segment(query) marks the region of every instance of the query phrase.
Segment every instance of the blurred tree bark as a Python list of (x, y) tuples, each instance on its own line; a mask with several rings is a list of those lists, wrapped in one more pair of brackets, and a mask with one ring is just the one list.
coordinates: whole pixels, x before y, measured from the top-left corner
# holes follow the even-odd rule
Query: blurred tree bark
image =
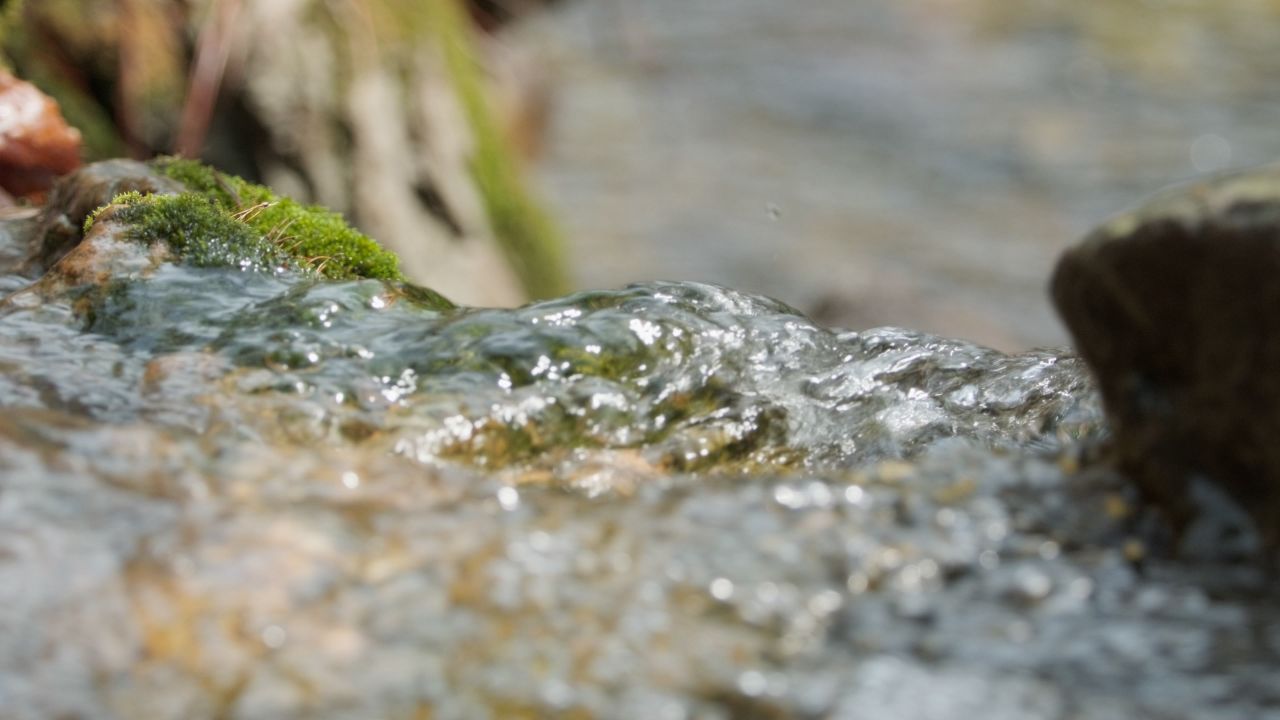
[[(466, 5), (459, 0), (38, 0), (9, 0), (5, 9), (4, 50), (17, 72), (55, 96), (71, 124), (82, 130), (89, 159), (125, 155), (144, 157), (177, 149), (298, 198), (333, 208), (399, 254), (407, 275), (465, 304), (506, 305), (566, 291), (559, 239), (547, 216), (525, 191), (510, 129), (526, 124), (519, 114), (542, 112), (535, 106), (497, 116), (491, 110), (495, 78), (476, 38), (480, 27), (493, 28), (535, 3), (482, 0)], [(506, 92), (500, 96), (545, 100), (544, 94)]]

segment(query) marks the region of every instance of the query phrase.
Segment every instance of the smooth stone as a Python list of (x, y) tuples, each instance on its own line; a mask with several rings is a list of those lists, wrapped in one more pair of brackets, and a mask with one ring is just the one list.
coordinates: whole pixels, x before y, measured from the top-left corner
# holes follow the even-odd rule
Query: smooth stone
[(1280, 165), (1272, 165), (1173, 190), (1103, 225), (1060, 259), (1052, 280), (1052, 296), (1083, 357), (1095, 373), (1112, 429), (1118, 465), (1166, 515), (1179, 536), (1200, 513), (1200, 502), (1192, 499), (1193, 480), (1203, 476), (1240, 504), (1254, 520), (1265, 548), (1280, 548), (1280, 330)]

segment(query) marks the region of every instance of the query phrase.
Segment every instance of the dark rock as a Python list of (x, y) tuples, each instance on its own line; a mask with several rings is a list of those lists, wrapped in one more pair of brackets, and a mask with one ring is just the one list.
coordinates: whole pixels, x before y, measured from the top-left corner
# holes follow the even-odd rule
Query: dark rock
[(1213, 482), (1243, 506), (1253, 518), (1265, 547), (1280, 548), (1280, 340), (1280, 164), (1174, 191), (1104, 225), (1060, 259), (1052, 281), (1052, 296), (1084, 358), (1095, 372), (1115, 438), (1118, 465), (1167, 516), (1179, 535), (1200, 510), (1190, 499), (1192, 481), (1201, 476)]

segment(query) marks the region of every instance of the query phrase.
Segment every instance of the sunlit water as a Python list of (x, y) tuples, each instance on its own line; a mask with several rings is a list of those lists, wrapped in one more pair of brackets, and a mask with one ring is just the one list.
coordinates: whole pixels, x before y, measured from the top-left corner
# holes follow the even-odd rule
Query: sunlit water
[(573, 243), (577, 278), (589, 288), (657, 277), (712, 281), (777, 297), (843, 327), (906, 326), (1011, 349), (1066, 342), (1044, 293), (1044, 281), (1060, 251), (1107, 216), (1166, 185), (1200, 173), (1256, 164), (1280, 156), (1273, 118), (1280, 114), (1275, 39), (1280, 33), (1280, 6), (1270, 0), (1230, 3), (1118, 0), (1114, 2), (795, 0), (786, 3), (751, 0), (586, 0), (572, 3), (526, 30), (552, 59), (553, 109), (550, 138), (539, 176)]
[(504, 310), (432, 311), (404, 291), (372, 281), (338, 283), (161, 264), (146, 277), (69, 290), (5, 275), (0, 340), (0, 718), (483, 718), (575, 716), (610, 718), (998, 718), (1271, 718), (1280, 700), (1276, 612), (1247, 562), (1153, 559), (1142, 573), (1126, 556), (1132, 495), (1115, 475), (1076, 470), (1077, 446), (1101, 437), (1100, 409), (1080, 361), (1063, 353), (1007, 354), (902, 330), (831, 332), (775, 301), (698, 283), (649, 283)]

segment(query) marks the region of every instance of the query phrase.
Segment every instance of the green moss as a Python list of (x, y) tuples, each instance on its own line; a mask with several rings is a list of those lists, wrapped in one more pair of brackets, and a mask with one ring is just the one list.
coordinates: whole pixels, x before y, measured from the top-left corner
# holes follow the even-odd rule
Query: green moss
[(162, 158), (152, 162), (158, 171), (206, 198), (234, 220), (250, 228), (267, 241), (285, 251), (301, 264), (330, 279), (369, 278), (396, 281), (404, 281), (396, 255), (378, 246), (375, 241), (350, 227), (339, 214), (317, 206), (308, 206), (275, 194), (267, 188), (218, 171), (194, 161), (176, 158)]
[(368, 279), (382, 280), (397, 293), (418, 304), (435, 309), (449, 309), (456, 306), (437, 292), (408, 283), (398, 269), (398, 259), (371, 239), (350, 228), (338, 214), (319, 207), (302, 205), (260, 186), (193, 161), (176, 158), (160, 158), (152, 164), (160, 173), (183, 184), (188, 191), (177, 195), (145, 195), (135, 191), (117, 195), (110, 204), (93, 212), (85, 221), (85, 234), (109, 211), (111, 219), (127, 224), (134, 237), (147, 243), (164, 241), (183, 262), (199, 266), (233, 267), (270, 273), (284, 268), (333, 280)]
[(288, 253), (224, 211), (216, 201), (197, 193), (185, 193), (177, 195), (144, 195), (131, 191), (116, 197), (111, 204), (115, 209), (110, 217), (128, 225), (134, 237), (148, 243), (164, 241), (183, 262), (200, 267), (231, 267), (260, 272), (273, 272), (280, 268), (296, 268), (297, 264)]
[(2, 50), (8, 46), (7, 40), (15, 29), (19, 28), (23, 10), (23, 0), (8, 0), (8, 3), (0, 2), (0, 68), (12, 70), (11, 62), (7, 59), (7, 51)]
[(562, 240), (545, 210), (528, 195), (514, 159), (515, 154), (495, 121), (487, 103), (479, 69), (475, 60), (460, 2), (430, 2), (420, 5), (427, 21), (422, 26), (433, 30), (443, 50), (455, 91), (463, 104), (470, 126), (475, 134), (475, 149), (471, 161), (471, 172), (483, 198), (491, 224), (506, 254), (530, 295), (537, 298), (558, 296), (568, 291)]
[(97, 208), (86, 217), (82, 227), (83, 235), (87, 236), (100, 215), (101, 215), (113, 205), (132, 205), (142, 200), (145, 196), (141, 193), (137, 191), (129, 191), (115, 196), (110, 203)]

